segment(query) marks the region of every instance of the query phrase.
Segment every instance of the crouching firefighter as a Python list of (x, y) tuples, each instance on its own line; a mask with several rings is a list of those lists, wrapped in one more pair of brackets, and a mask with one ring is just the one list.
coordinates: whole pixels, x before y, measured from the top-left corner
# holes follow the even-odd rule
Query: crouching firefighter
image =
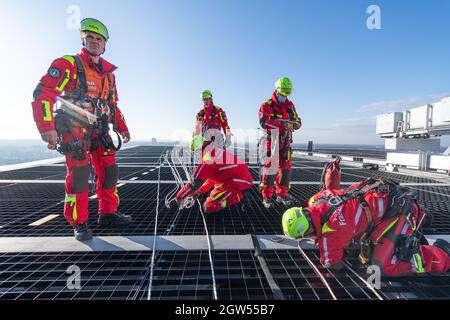
[[(90, 166), (90, 160), (97, 176), (96, 188), (99, 205), (98, 225), (127, 225), (132, 221), (131, 217), (118, 212), (119, 198), (116, 186), (119, 173), (114, 154), (121, 146), (115, 146), (109, 134), (109, 123), (113, 123), (114, 132), (120, 133), (126, 144), (130, 139), (130, 134), (123, 116), (117, 105), (118, 100), (114, 72), (116, 67), (99, 56), (104, 53), (106, 43), (109, 37), (107, 28), (98, 20), (89, 18), (81, 21), (81, 32), (83, 48), (80, 54), (64, 56), (53, 61), (47, 73), (41, 79), (33, 94), (34, 100), (32, 104), (34, 119), (43, 140), (48, 143), (49, 149), (56, 149), (65, 155), (67, 168), (65, 187), (65, 200), (64, 215), (74, 229), (76, 240), (87, 240), (92, 238), (92, 233), (88, 227), (88, 189)], [(53, 115), (53, 106), (58, 98), (69, 106), (75, 106), (73, 110), (60, 108)], [(86, 115), (93, 117), (95, 121), (86, 121)], [(82, 111), (77, 113), (76, 108)]]
[(195, 136), (192, 140), (190, 146), (191, 150), (196, 152), (201, 153), (200, 161), (193, 175), (192, 180), (181, 189), (176, 196), (178, 203), (191, 196), (195, 201), (203, 194), (207, 193), (212, 189), (203, 206), (206, 213), (214, 213), (235, 205), (241, 202), (244, 197), (243, 193), (252, 187), (253, 183), (253, 179), (246, 163), (233, 154), (221, 148), (213, 146), (213, 143), (209, 143), (204, 140), (202, 136)]
[(283, 230), (286, 235), (295, 238), (314, 236), (320, 250), (320, 259), (323, 266), (331, 268), (341, 268), (344, 257), (344, 249), (352, 242), (359, 242), (361, 246), (359, 259), (362, 264), (378, 265), (383, 275), (392, 276), (418, 274), (428, 272), (445, 272), (450, 269), (450, 244), (442, 239), (438, 239), (433, 245), (429, 245), (421, 232), (421, 227), (431, 224), (431, 216), (417, 203), (414, 193), (393, 182), (381, 180), (377, 178), (364, 181), (342, 190), (326, 190), (315, 196), (310, 206), (306, 208), (291, 208), (284, 213), (282, 220)]

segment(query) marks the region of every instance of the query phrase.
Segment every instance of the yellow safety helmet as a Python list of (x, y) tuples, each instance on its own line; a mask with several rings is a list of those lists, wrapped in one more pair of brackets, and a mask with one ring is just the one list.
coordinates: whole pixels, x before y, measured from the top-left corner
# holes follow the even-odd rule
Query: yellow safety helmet
[(285, 235), (296, 239), (304, 237), (304, 236), (310, 228), (312, 224), (310, 216), (308, 211), (304, 208), (298, 207), (288, 209), (283, 215), (282, 220), (283, 231)]

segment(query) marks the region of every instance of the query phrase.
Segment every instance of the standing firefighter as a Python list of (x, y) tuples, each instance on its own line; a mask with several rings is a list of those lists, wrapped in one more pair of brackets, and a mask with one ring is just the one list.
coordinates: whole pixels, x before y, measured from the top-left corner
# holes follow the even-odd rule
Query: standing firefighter
[[(210, 141), (214, 142), (214, 145), (219, 147), (228, 146), (231, 144), (231, 133), (227, 118), (225, 113), (221, 107), (214, 105), (212, 94), (210, 90), (204, 90), (199, 97), (203, 100), (204, 105), (202, 109), (197, 113), (195, 126), (193, 134), (193, 137), (200, 135), (208, 142)], [(225, 136), (225, 142), (222, 133), (222, 129)]]
[[(92, 239), (92, 233), (88, 227), (88, 187), (90, 167), (90, 158), (97, 176), (97, 193), (99, 205), (98, 225), (125, 225), (131, 222), (131, 217), (118, 212), (119, 198), (116, 186), (118, 178), (118, 168), (115, 158), (116, 148), (110, 136), (108, 123), (113, 123), (114, 131), (120, 133), (126, 144), (130, 139), (130, 134), (123, 116), (117, 105), (118, 100), (114, 72), (116, 67), (99, 56), (105, 52), (105, 46), (109, 36), (108, 31), (104, 24), (95, 19), (88, 18), (81, 21), (82, 50), (80, 54), (64, 56), (53, 61), (47, 73), (41, 79), (33, 94), (34, 100), (32, 104), (34, 119), (43, 140), (48, 143), (49, 148), (56, 149), (65, 155), (67, 168), (65, 188), (65, 198), (64, 215), (74, 229), (75, 239), (84, 240)], [(53, 106), (60, 95), (68, 105), (79, 107), (82, 112), (69, 111), (63, 108), (59, 109), (53, 115)], [(90, 115), (95, 121), (87, 122), (85, 115)]]
[(272, 95), (271, 99), (266, 100), (261, 106), (259, 110), (259, 119), (261, 127), (266, 131), (267, 137), (265, 144), (265, 150), (268, 158), (264, 161), (264, 165), (262, 173), (262, 179), (260, 187), (263, 199), (263, 204), (266, 208), (270, 208), (274, 206), (272, 198), (274, 193), (274, 185), (276, 182), (276, 201), (287, 206), (292, 205), (292, 200), (288, 193), (290, 187), (291, 169), (292, 160), (291, 155), (292, 132), (301, 128), (301, 120), (296, 111), (294, 104), (287, 98), (292, 92), (292, 81), (288, 78), (282, 76), (275, 84), (275, 90)]
[(341, 190), (323, 190), (311, 199), (309, 208), (291, 208), (284, 213), (282, 221), (284, 233), (293, 238), (301, 238), (307, 236), (314, 236), (320, 250), (320, 260), (323, 266), (337, 269), (341, 268), (344, 258), (344, 249), (353, 241), (359, 241), (361, 245), (360, 262), (379, 266), (382, 273), (391, 276), (430, 272), (445, 272), (450, 269), (450, 243), (440, 238), (432, 245), (427, 245), (421, 232), (422, 226), (431, 224), (431, 216), (417, 203), (414, 193), (398, 184), (380, 179), (370, 179)]

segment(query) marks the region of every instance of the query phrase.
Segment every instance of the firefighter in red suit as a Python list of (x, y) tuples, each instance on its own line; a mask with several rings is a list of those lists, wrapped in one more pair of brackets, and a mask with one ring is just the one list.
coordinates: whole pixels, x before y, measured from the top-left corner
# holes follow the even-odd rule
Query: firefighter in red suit
[[(125, 225), (131, 223), (131, 217), (118, 212), (119, 198), (116, 186), (118, 175), (118, 167), (116, 163), (114, 146), (108, 133), (96, 131), (84, 123), (77, 121), (66, 115), (54, 115), (53, 108), (58, 96), (62, 97), (94, 114), (101, 113), (107, 123), (113, 123), (115, 130), (120, 133), (126, 144), (131, 138), (123, 115), (117, 105), (118, 100), (114, 72), (116, 67), (101, 57), (105, 50), (105, 46), (109, 36), (107, 28), (99, 20), (88, 18), (81, 21), (81, 31), (83, 47), (81, 53), (73, 56), (69, 55), (54, 60), (47, 73), (41, 79), (33, 94), (34, 99), (32, 106), (34, 119), (43, 140), (48, 143), (49, 148), (56, 149), (57, 141), (66, 157), (67, 172), (65, 187), (65, 198), (64, 215), (74, 229), (75, 238), (82, 241), (92, 239), (92, 233), (87, 224), (88, 218), (88, 185), (91, 160), (97, 176), (97, 194), (99, 205), (98, 225)], [(110, 129), (106, 123), (103, 130)]]
[(201, 152), (201, 159), (193, 175), (192, 180), (179, 191), (176, 197), (179, 203), (188, 197), (192, 197), (196, 200), (203, 194), (205, 194), (212, 190), (203, 205), (204, 210), (208, 213), (218, 212), (224, 209), (240, 203), (244, 197), (243, 192), (252, 187), (253, 183), (253, 179), (247, 165), (235, 155), (219, 147), (214, 146), (212, 143), (206, 145), (204, 139), (200, 136), (195, 136), (191, 143), (191, 150)]
[[(197, 113), (193, 137), (200, 135), (202, 135), (206, 142), (213, 141), (216, 146), (221, 147), (225, 146), (228, 147), (231, 143), (231, 136), (232, 136), (225, 111), (221, 107), (214, 104), (212, 94), (210, 90), (204, 90), (199, 97), (203, 100), (204, 105), (202, 109)], [(225, 136), (225, 142), (224, 140), (223, 133)]]
[[(262, 195), (264, 207), (269, 208), (275, 207), (272, 198), (275, 190), (276, 192), (276, 201), (284, 205), (289, 206), (293, 204), (293, 198), (287, 194), (290, 188), (292, 157), (291, 152), (292, 134), (293, 131), (300, 129), (301, 125), (301, 120), (298, 115), (294, 105), (287, 97), (292, 93), (292, 81), (288, 78), (282, 77), (275, 84), (276, 89), (273, 93), (271, 99), (266, 100), (261, 106), (259, 110), (259, 119), (261, 127), (265, 130), (267, 136), (264, 142), (267, 156), (264, 161), (260, 188)], [(276, 182), (276, 189), (274, 185)]]
[(430, 224), (431, 218), (415, 200), (403, 202), (399, 201), (400, 205), (388, 205), (392, 198), (381, 188), (375, 188), (363, 193), (358, 191), (359, 196), (348, 199), (335, 207), (334, 203), (340, 198), (332, 196), (344, 197), (350, 192), (363, 186), (362, 190), (368, 186), (364, 183), (358, 183), (345, 190), (326, 190), (315, 196), (315, 202), (307, 208), (291, 208), (284, 213), (282, 222), (284, 233), (290, 237), (297, 238), (308, 236), (314, 236), (320, 250), (321, 262), (324, 267), (341, 269), (344, 256), (344, 249), (354, 240), (367, 239), (372, 249), (368, 252), (363, 250), (360, 255), (361, 262), (379, 266), (383, 275), (393, 276), (415, 274), (427, 272), (445, 272), (450, 269), (450, 244), (442, 239), (437, 239), (433, 245), (424, 245), (415, 240), (415, 246), (407, 246), (408, 241), (415, 238), (416, 232), (423, 223)]

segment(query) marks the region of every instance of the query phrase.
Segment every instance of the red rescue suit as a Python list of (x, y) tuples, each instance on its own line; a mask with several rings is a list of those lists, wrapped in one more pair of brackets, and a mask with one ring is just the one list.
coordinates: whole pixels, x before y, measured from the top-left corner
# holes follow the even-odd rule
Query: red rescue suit
[[(265, 149), (269, 158), (265, 161), (262, 174), (262, 181), (260, 187), (263, 198), (273, 198), (274, 186), (276, 182), (276, 195), (286, 199), (290, 187), (291, 171), (292, 164), (291, 153), (292, 133), (285, 129), (285, 123), (281, 120), (287, 120), (297, 122), (301, 126), (301, 120), (298, 115), (294, 105), (288, 98), (284, 103), (279, 103), (277, 99), (276, 92), (274, 92), (270, 100), (266, 100), (261, 106), (259, 110), (259, 119), (261, 127), (267, 132), (267, 140)], [(278, 149), (278, 154), (271, 154), (272, 142), (269, 135), (277, 130), (279, 134)], [(277, 160), (273, 159), (278, 156), (278, 165), (276, 166)]]
[[(375, 228), (370, 238), (374, 246), (371, 258), (371, 263), (379, 266), (384, 275), (403, 275), (427, 272), (445, 272), (450, 269), (450, 259), (445, 252), (435, 246), (421, 245), (419, 251), (410, 262), (399, 261), (395, 254), (395, 243), (399, 236), (413, 234), (414, 229), (423, 214), (416, 202), (411, 208), (411, 214), (409, 220), (405, 214), (391, 218), (383, 218), (387, 208), (387, 194), (374, 190), (366, 193), (363, 198), (368, 203)], [(322, 218), (329, 209), (328, 204), (324, 203), (315, 204), (307, 209), (310, 215), (316, 234), (316, 241), (320, 247), (321, 263), (326, 267), (331, 267), (341, 263), (344, 257), (344, 249), (349, 245), (351, 241), (360, 239), (366, 230), (368, 223), (365, 213), (359, 201), (355, 198), (347, 201), (337, 208), (326, 223), (322, 226)], [(325, 198), (332, 194), (336, 195), (343, 194), (343, 190), (325, 190), (314, 196), (315, 199)], [(350, 187), (356, 187), (359, 183)]]
[(216, 145), (219, 146), (223, 145), (223, 136), (221, 133), (222, 129), (225, 135), (229, 140), (230, 129), (227, 118), (226, 114), (221, 107), (212, 105), (205, 106), (197, 113), (196, 122), (194, 132), (194, 136), (198, 135), (202, 135), (206, 141), (216, 141)]
[[(121, 133), (128, 131), (125, 120), (117, 104), (118, 100), (114, 74), (116, 67), (102, 58), (97, 65), (93, 62), (86, 49), (82, 49), (82, 53), (75, 56), (64, 56), (53, 61), (46, 75), (42, 77), (33, 95), (34, 99), (32, 104), (34, 119), (40, 133), (55, 130), (55, 123), (53, 113), (53, 109), (57, 96), (63, 95), (67, 100), (76, 101), (82, 96), (86, 98), (99, 99), (105, 102), (113, 112), (110, 113), (110, 121), (114, 123), (117, 131)], [(88, 185), (90, 168), (89, 164), (91, 160), (97, 176), (97, 195), (99, 203), (99, 214), (110, 214), (115, 213), (119, 204), (119, 199), (116, 187), (118, 176), (118, 168), (115, 158), (115, 151), (104, 147), (94, 131), (89, 137), (89, 130), (81, 125), (72, 125), (70, 132), (62, 135), (62, 140), (68, 144), (76, 140), (85, 142), (81, 153), (85, 155), (84, 160), (78, 160), (70, 153), (66, 155), (67, 170), (65, 188), (66, 192), (64, 214), (67, 220), (73, 225), (84, 223), (88, 220)], [(82, 68), (86, 82), (82, 84), (79, 63)]]
[(190, 196), (197, 191), (203, 194), (208, 192), (213, 189), (203, 205), (207, 213), (217, 212), (237, 204), (243, 200), (243, 192), (253, 186), (253, 179), (246, 163), (233, 154), (225, 150), (210, 145), (204, 149), (201, 159), (193, 175), (192, 181), (185, 185), (177, 194), (177, 200), (180, 201)]

